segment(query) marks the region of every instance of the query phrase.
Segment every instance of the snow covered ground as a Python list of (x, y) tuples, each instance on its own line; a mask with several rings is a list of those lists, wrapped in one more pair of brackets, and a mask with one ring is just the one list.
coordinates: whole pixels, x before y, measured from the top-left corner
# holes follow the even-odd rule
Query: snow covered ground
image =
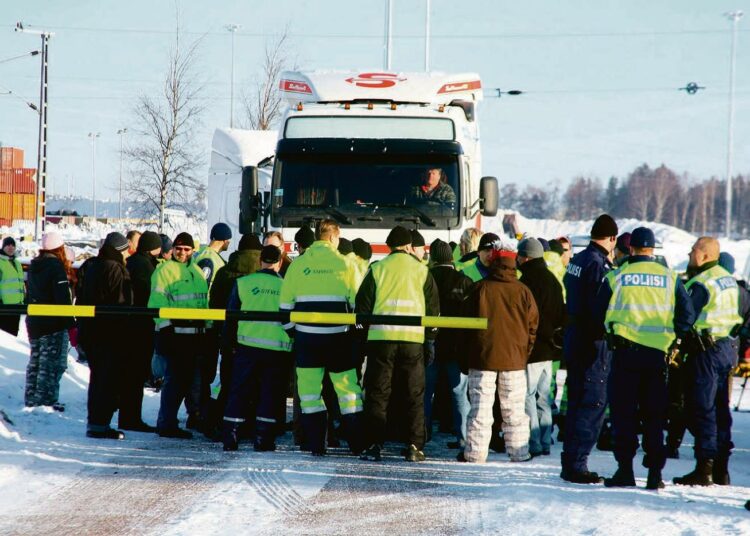
[[(750, 413), (733, 413), (736, 449), (730, 464), (733, 486), (700, 489), (671, 486), (657, 493), (644, 491), (645, 469), (636, 464), (638, 489), (614, 489), (564, 483), (559, 477), (559, 445), (554, 445), (552, 455), (521, 464), (511, 464), (506, 456), (493, 453), (483, 466), (454, 462), (455, 452), (444, 447), (448, 436), (438, 433), (426, 449), (428, 461), (412, 465), (401, 460), (397, 446), (392, 444), (383, 463), (363, 462), (338, 450), (325, 458), (314, 458), (292, 446), (288, 433), (275, 453), (255, 454), (247, 443), (236, 453), (224, 453), (219, 444), (200, 439), (183, 441), (130, 432), (124, 441), (95, 440), (84, 437), (88, 370), (71, 359), (62, 383), (61, 399), (68, 406), (64, 414), (41, 408), (30, 411), (22, 406), (28, 347), (23, 334), (17, 340), (0, 331), (0, 408), (8, 419), (0, 419), (0, 534), (363, 534), (589, 534), (593, 535), (750, 534), (750, 513), (742, 507), (750, 495)], [(669, 479), (692, 469), (691, 437), (681, 449), (682, 460), (669, 460), (664, 475)], [(608, 475), (616, 468), (611, 453), (594, 451), (590, 468)], [(147, 392), (144, 415), (147, 422), (155, 422), (159, 396)], [(750, 392), (741, 407), (750, 412)], [(735, 399), (740, 390), (737, 382), (734, 391)]]

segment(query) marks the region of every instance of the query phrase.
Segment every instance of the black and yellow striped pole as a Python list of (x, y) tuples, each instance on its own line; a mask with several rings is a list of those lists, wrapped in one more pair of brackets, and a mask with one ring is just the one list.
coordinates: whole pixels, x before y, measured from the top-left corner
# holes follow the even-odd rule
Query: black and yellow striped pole
[(30, 305), (0, 305), (0, 315), (16, 315), (87, 318), (121, 316), (140, 316), (172, 320), (215, 321), (270, 321), (303, 323), (307, 324), (362, 325), (378, 324), (383, 325), (420, 326), (432, 328), (467, 329), (482, 330), (487, 329), (487, 318), (428, 316), (384, 315), (345, 313), (296, 312), (229, 311), (222, 309), (161, 308), (106, 306), (28, 304)]

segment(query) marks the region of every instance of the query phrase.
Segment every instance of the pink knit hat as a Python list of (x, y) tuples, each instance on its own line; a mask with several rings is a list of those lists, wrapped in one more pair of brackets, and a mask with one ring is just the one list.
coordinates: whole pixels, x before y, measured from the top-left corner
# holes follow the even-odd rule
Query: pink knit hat
[(48, 232), (43, 235), (41, 243), (41, 249), (49, 251), (56, 249), (64, 245), (64, 241), (62, 236), (56, 232)]

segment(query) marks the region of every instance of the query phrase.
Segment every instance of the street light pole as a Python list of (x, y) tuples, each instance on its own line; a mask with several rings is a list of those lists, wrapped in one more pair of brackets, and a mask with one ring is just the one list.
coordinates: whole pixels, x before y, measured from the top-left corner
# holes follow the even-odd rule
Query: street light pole
[(392, 30), (393, 0), (385, 0), (386, 4), (385, 31), (384, 56), (384, 68), (387, 72), (391, 70), (392, 58)]
[(429, 72), (430, 62), (430, 26), (431, 4), (431, 0), (426, 0), (425, 28), (425, 57), (424, 61), (425, 65), (425, 72)]
[(233, 128), (233, 115), (234, 93), (234, 74), (235, 66), (234, 55), (235, 33), (242, 27), (237, 24), (229, 24), (224, 27), (231, 33), (231, 73), (230, 96), (230, 128)]
[(122, 209), (123, 195), (122, 182), (123, 160), (123, 138), (125, 133), (127, 133), (127, 128), (121, 128), (123, 129), (118, 129), (117, 133), (120, 137), (120, 157), (119, 180), (119, 198), (118, 215), (118, 219), (122, 220)]
[(730, 59), (729, 105), (728, 120), (727, 172), (726, 193), (726, 219), (725, 228), (727, 238), (731, 238), (732, 208), (732, 184), (733, 162), (733, 140), (734, 118), (734, 97), (735, 75), (736, 53), (736, 44), (738, 24), (743, 15), (742, 11), (738, 10), (724, 14), (728, 19), (732, 21), (732, 33)]
[(93, 208), (93, 217), (95, 222), (97, 218), (97, 211), (96, 188), (96, 177), (95, 156), (96, 138), (100, 137), (100, 133), (98, 131), (97, 133), (89, 132), (87, 137), (91, 138), (92, 148), (92, 186)]

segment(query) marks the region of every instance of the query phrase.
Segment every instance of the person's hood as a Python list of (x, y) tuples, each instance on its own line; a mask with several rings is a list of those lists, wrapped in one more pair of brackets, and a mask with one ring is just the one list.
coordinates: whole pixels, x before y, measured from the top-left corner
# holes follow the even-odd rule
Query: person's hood
[(491, 278), (498, 280), (503, 280), (516, 279), (516, 259), (511, 257), (498, 257), (493, 260), (489, 270)]
[(119, 264), (123, 264), (124, 262), (123, 254), (110, 245), (105, 243), (99, 250), (97, 258), (103, 260), (107, 260), (115, 262)]
[(232, 253), (229, 258), (227, 265), (230, 271), (238, 273), (249, 273), (260, 268), (260, 251), (254, 250), (239, 250)]

